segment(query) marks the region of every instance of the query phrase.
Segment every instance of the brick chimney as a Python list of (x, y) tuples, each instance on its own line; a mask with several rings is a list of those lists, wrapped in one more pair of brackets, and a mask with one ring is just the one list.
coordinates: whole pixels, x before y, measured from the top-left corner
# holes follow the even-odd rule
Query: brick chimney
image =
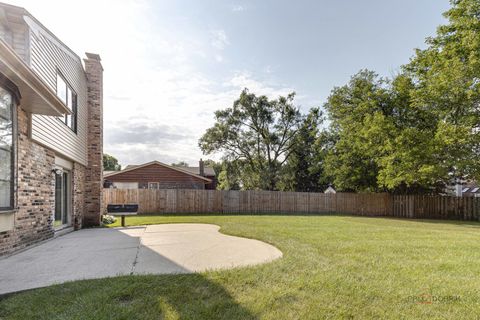
[(205, 176), (204, 163), (202, 159), (200, 159), (199, 164), (199, 175), (201, 176)]
[(88, 135), (87, 142), (88, 164), (86, 169), (85, 182), (85, 210), (83, 222), (83, 226), (96, 226), (100, 225), (100, 220), (102, 207), (103, 163), (103, 68), (101, 64), (101, 60), (99, 54), (86, 53), (87, 59), (84, 59), (87, 82), (88, 118)]

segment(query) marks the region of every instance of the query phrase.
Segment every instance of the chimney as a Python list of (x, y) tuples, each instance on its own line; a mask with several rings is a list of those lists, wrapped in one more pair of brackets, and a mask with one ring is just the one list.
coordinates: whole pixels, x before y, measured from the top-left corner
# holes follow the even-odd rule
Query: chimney
[(205, 176), (204, 165), (204, 163), (202, 159), (200, 159), (199, 164), (199, 175), (201, 176)]
[(87, 157), (88, 161), (85, 176), (85, 209), (83, 222), (83, 226), (99, 226), (102, 212), (103, 170), (103, 68), (101, 64), (101, 60), (99, 54), (86, 53), (87, 59), (84, 59), (87, 82), (88, 129), (87, 138)]

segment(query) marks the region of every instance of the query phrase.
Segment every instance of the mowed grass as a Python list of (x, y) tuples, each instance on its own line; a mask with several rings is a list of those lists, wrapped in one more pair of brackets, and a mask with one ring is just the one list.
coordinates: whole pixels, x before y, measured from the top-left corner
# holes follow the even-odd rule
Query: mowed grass
[(283, 258), (267, 264), (251, 267), (197, 274), (132, 276), (74, 282), (6, 296), (0, 300), (0, 318), (13, 319), (262, 319), (478, 319), (480, 312), (480, 224), (439, 221), (423, 221), (337, 216), (140, 216), (127, 218), (127, 225), (193, 222), (219, 224), (223, 233), (263, 240), (276, 246), (284, 253)]

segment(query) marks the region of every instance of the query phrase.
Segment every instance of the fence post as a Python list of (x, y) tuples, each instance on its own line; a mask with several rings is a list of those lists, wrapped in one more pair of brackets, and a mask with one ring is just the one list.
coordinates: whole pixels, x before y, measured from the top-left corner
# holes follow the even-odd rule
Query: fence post
[(474, 221), (480, 221), (480, 198), (461, 198), (450, 196), (431, 196), (380, 194), (359, 194), (347, 193), (331, 194), (259, 191), (190, 190), (175, 189), (151, 190), (141, 190), (103, 189), (103, 211), (108, 204), (138, 203), (139, 207), (139, 213), (249, 213), (282, 213), (322, 213), (327, 214), (338, 213), (355, 215), (376, 216), (380, 215), (404, 218), (450, 219)]

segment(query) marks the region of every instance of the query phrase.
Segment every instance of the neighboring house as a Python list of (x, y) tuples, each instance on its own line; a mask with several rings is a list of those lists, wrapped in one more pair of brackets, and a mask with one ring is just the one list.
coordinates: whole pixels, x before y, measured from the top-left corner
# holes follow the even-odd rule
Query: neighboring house
[(469, 185), (464, 185), (462, 189), (462, 197), (480, 197), (480, 189), (479, 185), (475, 184), (467, 184)]
[(323, 192), (326, 194), (336, 194), (336, 190), (331, 186), (330, 186)]
[(480, 197), (480, 186), (477, 182), (470, 180), (465, 180), (458, 183), (456, 184), (452, 183), (445, 188), (445, 195), (455, 196), (460, 197)]
[(215, 178), (215, 173), (212, 168), (204, 167), (202, 160), (199, 167), (181, 167), (171, 166), (157, 161), (153, 161), (140, 165), (127, 165), (124, 170), (109, 172), (104, 174), (104, 187), (108, 188), (129, 189), (216, 189)]
[(81, 59), (28, 12), (22, 8), (0, 2), (0, 256), (59, 234), (86, 226), (99, 225), (102, 187), (102, 143), (103, 139), (102, 110), (102, 68), (99, 55), (87, 53), (83, 68)]

